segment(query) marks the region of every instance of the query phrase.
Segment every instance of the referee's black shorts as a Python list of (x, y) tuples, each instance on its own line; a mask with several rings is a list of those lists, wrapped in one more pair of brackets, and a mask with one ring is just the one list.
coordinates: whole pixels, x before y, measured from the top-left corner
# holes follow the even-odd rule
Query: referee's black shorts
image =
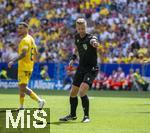
[(73, 81), (73, 85), (78, 86), (76, 87), (80, 87), (81, 83), (84, 82), (88, 84), (90, 88), (92, 85), (93, 80), (96, 78), (96, 77), (98, 73), (98, 67), (96, 67), (98, 66), (94, 67), (90, 69), (87, 70), (82, 68), (82, 70), (79, 66), (74, 76)]

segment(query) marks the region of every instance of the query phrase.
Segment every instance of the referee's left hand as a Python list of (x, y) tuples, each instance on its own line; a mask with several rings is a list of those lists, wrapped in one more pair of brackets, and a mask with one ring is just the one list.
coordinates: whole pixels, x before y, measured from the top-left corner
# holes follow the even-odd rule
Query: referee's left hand
[(8, 68), (11, 68), (13, 64), (13, 61), (10, 61), (8, 64)]

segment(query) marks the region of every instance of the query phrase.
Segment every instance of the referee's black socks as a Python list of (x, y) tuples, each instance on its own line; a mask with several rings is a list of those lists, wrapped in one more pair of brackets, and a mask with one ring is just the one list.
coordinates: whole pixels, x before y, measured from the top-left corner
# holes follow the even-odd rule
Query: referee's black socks
[(81, 96), (83, 111), (84, 109), (84, 116), (89, 116), (89, 100), (87, 95), (86, 95), (82, 97)]
[(70, 97), (70, 110), (71, 114), (70, 112), (71, 116), (75, 117), (73, 116), (76, 116), (76, 111), (78, 103), (78, 98), (76, 97)]

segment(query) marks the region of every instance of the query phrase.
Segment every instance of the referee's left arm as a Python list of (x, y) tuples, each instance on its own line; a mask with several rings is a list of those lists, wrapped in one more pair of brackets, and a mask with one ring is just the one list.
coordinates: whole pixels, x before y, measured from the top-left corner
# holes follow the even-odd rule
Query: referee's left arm
[(77, 57), (77, 49), (76, 46), (73, 50), (73, 53), (71, 57), (70, 58), (69, 66), (72, 66)]

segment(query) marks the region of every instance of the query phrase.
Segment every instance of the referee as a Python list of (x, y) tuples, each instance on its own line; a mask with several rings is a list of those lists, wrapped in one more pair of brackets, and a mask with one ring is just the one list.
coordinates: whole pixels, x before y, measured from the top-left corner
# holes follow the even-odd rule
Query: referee
[(89, 113), (89, 99), (87, 95), (87, 92), (90, 87), (91, 87), (92, 83), (96, 76), (98, 72), (97, 59), (97, 52), (98, 42), (96, 37), (86, 32), (87, 27), (87, 23), (85, 19), (83, 18), (78, 18), (76, 21), (76, 27), (77, 33), (75, 36), (75, 44), (76, 46), (73, 52), (73, 54), (70, 60), (69, 64), (70, 66), (73, 64), (77, 57), (77, 53), (78, 51), (79, 59), (79, 65), (75, 74), (73, 81), (72, 87), (70, 93), (70, 114), (58, 120), (62, 121), (77, 120), (76, 111), (78, 103), (78, 99), (77, 94), (78, 96), (78, 93), (81, 98), (84, 115), (82, 122), (90, 122)]

